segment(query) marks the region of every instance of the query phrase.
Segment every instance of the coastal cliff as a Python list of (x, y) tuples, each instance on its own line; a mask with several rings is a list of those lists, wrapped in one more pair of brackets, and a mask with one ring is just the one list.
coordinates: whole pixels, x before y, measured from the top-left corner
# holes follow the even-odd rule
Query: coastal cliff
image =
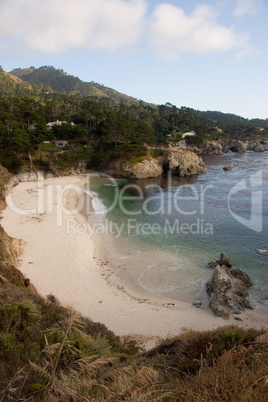
[(266, 148), (265, 147), (265, 143), (260, 142), (255, 140), (250, 141), (232, 140), (227, 142), (219, 141), (214, 141), (206, 143), (201, 150), (197, 150), (197, 153), (203, 155), (221, 155), (224, 153), (244, 153), (248, 151), (261, 152), (265, 152)]
[(206, 167), (202, 159), (195, 153), (189, 150), (181, 149), (176, 150), (168, 152), (164, 159), (164, 164), (163, 164), (165, 172), (171, 171), (172, 175), (182, 176), (180, 177), (194, 175), (205, 172), (207, 171)]
[(141, 179), (152, 178), (160, 176), (163, 172), (163, 165), (162, 158), (156, 159), (150, 158), (144, 160), (140, 162), (134, 163), (130, 161), (118, 161), (114, 163), (108, 171), (110, 175), (123, 178), (136, 179)]
[(177, 148), (176, 150), (165, 150), (164, 155), (158, 158), (146, 157), (146, 159), (137, 162), (129, 161), (117, 161), (113, 163), (108, 171), (108, 173), (114, 176), (119, 177), (133, 179), (139, 179), (154, 178), (170, 171), (172, 175), (181, 176), (189, 176), (199, 174), (207, 171), (206, 167), (202, 159), (195, 153), (187, 149), (181, 149)]

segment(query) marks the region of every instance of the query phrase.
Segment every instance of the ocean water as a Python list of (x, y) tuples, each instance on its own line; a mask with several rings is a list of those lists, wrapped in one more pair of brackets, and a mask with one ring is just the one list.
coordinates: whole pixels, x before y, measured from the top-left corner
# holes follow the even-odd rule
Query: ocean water
[[(262, 153), (247, 152), (246, 154), (232, 154), (203, 158), (209, 172), (187, 178), (164, 176), (155, 179), (134, 181), (103, 179), (89, 183), (86, 191), (93, 196), (93, 206), (97, 214), (91, 217), (89, 222), (104, 239), (107, 249), (120, 259), (135, 258), (144, 271), (138, 282), (150, 292), (175, 299), (191, 301), (206, 298), (205, 285), (210, 278), (212, 271), (206, 264), (210, 261), (219, 259), (221, 253), (225, 252), (230, 256), (233, 267), (242, 269), (250, 275), (254, 284), (250, 291), (252, 305), (268, 308), (268, 256), (261, 253), (261, 249), (268, 247), (268, 152)], [(224, 165), (232, 165), (234, 169), (227, 171), (223, 170)]]

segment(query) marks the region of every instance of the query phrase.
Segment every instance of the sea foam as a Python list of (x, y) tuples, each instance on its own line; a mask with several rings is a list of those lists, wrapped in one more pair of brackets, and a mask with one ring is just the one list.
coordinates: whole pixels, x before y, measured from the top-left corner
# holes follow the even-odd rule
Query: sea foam
[(89, 195), (92, 199), (92, 206), (96, 214), (101, 215), (106, 215), (107, 213), (107, 209), (105, 205), (104, 205), (102, 201), (98, 196), (96, 192), (92, 191), (87, 188), (84, 188), (84, 192)]

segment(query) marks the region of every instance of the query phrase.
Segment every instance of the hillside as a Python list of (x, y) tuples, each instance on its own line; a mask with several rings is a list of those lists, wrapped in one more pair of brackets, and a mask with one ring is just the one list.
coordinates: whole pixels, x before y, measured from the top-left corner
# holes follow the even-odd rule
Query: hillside
[(247, 126), (250, 124), (259, 126), (264, 127), (268, 127), (268, 118), (266, 119), (260, 119), (256, 118), (254, 119), (250, 119), (250, 120), (234, 114), (228, 113), (224, 113), (217, 111), (200, 111), (194, 110), (192, 111), (201, 117), (215, 122), (216, 123), (222, 124), (226, 126)]
[(32, 92), (32, 86), (28, 83), (13, 75), (6, 72), (0, 70), (0, 96), (4, 96), (8, 95), (15, 96), (19, 96), (23, 94), (31, 94)]
[(138, 100), (123, 94), (117, 91), (94, 82), (84, 82), (77, 77), (75, 77), (66, 73), (61, 69), (56, 69), (51, 66), (42, 66), (44, 67), (36, 68), (32, 67), (25, 69), (14, 69), (9, 73), (31, 84), (50, 86), (55, 91), (61, 92), (72, 95), (79, 94), (84, 97), (94, 97), (98, 98), (107, 97), (119, 102), (123, 102), (129, 104), (138, 103)]
[(0, 97), (18, 97), (23, 98), (21, 97), (36, 96), (42, 96), (48, 92), (53, 93), (52, 87), (45, 86), (42, 84), (32, 84), (27, 82), (23, 80), (18, 76), (8, 73), (4, 71), (0, 67)]

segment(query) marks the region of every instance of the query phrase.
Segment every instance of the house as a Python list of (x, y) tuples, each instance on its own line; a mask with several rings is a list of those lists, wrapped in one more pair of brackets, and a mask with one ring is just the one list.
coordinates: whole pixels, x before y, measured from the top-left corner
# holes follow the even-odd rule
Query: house
[(65, 140), (55, 140), (51, 141), (54, 146), (57, 147), (61, 148), (67, 145), (67, 141)]
[(188, 136), (194, 136), (197, 134), (193, 131), (189, 131), (191, 132), (187, 132), (182, 135), (182, 138), (184, 138)]
[[(56, 125), (57, 126), (61, 126), (63, 124), (68, 124), (68, 122), (67, 121), (63, 121), (55, 120), (57, 121), (50, 122), (49, 121), (46, 125), (49, 130), (53, 128), (52, 127)], [(71, 122), (70, 124), (72, 127), (72, 129), (75, 125), (75, 123)]]

